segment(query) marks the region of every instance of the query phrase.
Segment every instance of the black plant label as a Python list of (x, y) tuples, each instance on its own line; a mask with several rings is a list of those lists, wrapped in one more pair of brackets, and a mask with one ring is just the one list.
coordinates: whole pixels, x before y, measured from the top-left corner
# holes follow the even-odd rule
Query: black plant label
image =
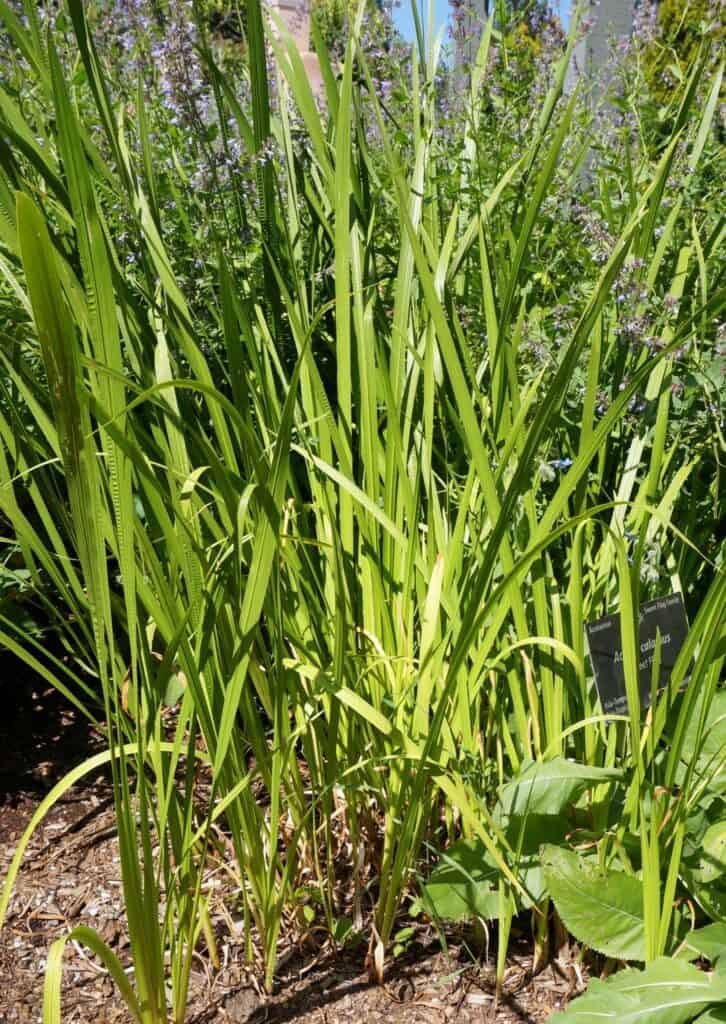
[[(688, 633), (688, 624), (681, 594), (674, 594), (642, 604), (640, 608), (639, 639), (639, 683), (641, 707), (647, 708), (651, 701), (653, 667), (659, 637), (660, 641), (660, 661), (657, 685), (659, 692), (667, 686), (675, 663)], [(604, 713), (628, 714), (623, 662), (623, 655), (619, 613), (602, 618), (585, 626), (596, 686)], [(686, 675), (684, 685), (689, 681)]]

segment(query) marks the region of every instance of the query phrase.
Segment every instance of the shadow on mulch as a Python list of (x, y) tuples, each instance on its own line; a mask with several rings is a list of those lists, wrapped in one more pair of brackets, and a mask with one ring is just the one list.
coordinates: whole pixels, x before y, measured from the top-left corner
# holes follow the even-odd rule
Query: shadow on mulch
[[(194, 965), (188, 1021), (192, 1024), (430, 1024), (452, 1021), (467, 1024), (540, 1024), (578, 990), (582, 983), (553, 965), (535, 978), (531, 978), (531, 939), (525, 929), (509, 950), (507, 992), (497, 1007), (494, 1002), (494, 947), (484, 963), (472, 960), (460, 931), (449, 934), (449, 954), (443, 953), (434, 929), (422, 926), (407, 952), (389, 965), (385, 987), (372, 985), (363, 971), (365, 944), (336, 951), (297, 950), (281, 970), (275, 994), (263, 995), (245, 960), (242, 940), (225, 933), (224, 919), (213, 912), (213, 924), (225, 953), (222, 970), (211, 973), (203, 956)], [(0, 1021), (22, 1024), (39, 1018), (43, 959), (52, 941), (79, 922), (98, 929), (126, 965), (128, 956), (111, 791), (101, 770), (96, 778), (84, 778), (49, 812), (28, 849), (0, 941)], [(6, 654), (0, 656), (0, 799), (0, 878), (17, 840), (40, 802), (59, 778), (105, 745), (97, 730), (59, 694)], [(66, 956), (62, 1002), (69, 1019), (121, 1024), (129, 1019), (109, 978), (78, 949)]]
[(7, 652), (0, 655), (0, 706), (4, 709), (0, 721), (0, 807), (2, 814), (0, 838), (10, 822), (11, 812), (30, 799), (42, 798), (63, 775), (102, 747), (102, 740), (90, 722), (57, 691), (34, 673), (21, 661)]
[(508, 987), (498, 1005), (494, 1000), (495, 972), (492, 957), (485, 963), (475, 961), (461, 943), (461, 934), (451, 934), (448, 955), (443, 952), (432, 929), (425, 942), (415, 941), (407, 954), (389, 965), (384, 988), (371, 983), (361, 971), (363, 950), (345, 949), (306, 963), (305, 957), (295, 958), (287, 967), (273, 996), (259, 996), (253, 987), (242, 988), (225, 1001), (219, 1016), (194, 1018), (197, 1024), (210, 1020), (241, 1024), (382, 1024), (389, 1021), (398, 1024), (423, 1024), (428, 1021), (457, 1021), (461, 1024), (540, 1024), (555, 1010), (561, 1008), (579, 988), (574, 975), (570, 976), (565, 963), (549, 965), (538, 977), (531, 977), (531, 941), (523, 935), (512, 944), (508, 961)]

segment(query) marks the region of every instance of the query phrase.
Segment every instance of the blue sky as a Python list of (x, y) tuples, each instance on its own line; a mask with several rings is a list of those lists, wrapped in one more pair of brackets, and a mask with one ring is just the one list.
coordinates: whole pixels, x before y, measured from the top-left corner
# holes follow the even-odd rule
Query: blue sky
[[(394, 20), (401, 34), (408, 40), (412, 40), (414, 36), (413, 18), (411, 11), (411, 0), (401, 0), (401, 5), (394, 11)], [(436, 32), (446, 21), (449, 7), (448, 0), (434, 0), (436, 25)], [(553, 5), (559, 8), (561, 16), (566, 24), (570, 0), (553, 0)], [(426, 11), (428, 0), (424, 0)], [(420, 8), (421, 0), (418, 0)]]

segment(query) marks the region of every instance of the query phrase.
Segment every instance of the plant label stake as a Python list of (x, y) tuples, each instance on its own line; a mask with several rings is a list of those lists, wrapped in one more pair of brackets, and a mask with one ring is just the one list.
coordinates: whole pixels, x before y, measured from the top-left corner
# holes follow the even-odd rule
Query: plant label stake
[[(639, 678), (641, 706), (647, 709), (651, 700), (651, 682), (658, 632), (660, 633), (660, 665), (657, 686), (659, 691), (665, 688), (688, 632), (688, 624), (681, 594), (675, 593), (641, 605), (639, 628)], [(613, 613), (585, 626), (596, 686), (604, 712), (620, 714), (628, 713), (619, 615)], [(686, 676), (683, 685), (690, 679)]]

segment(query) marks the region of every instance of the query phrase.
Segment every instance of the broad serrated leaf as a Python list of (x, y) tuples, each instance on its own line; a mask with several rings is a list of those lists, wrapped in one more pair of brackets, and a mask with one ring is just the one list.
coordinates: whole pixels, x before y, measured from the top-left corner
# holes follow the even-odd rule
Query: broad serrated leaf
[(559, 757), (546, 762), (526, 761), (517, 777), (504, 785), (500, 793), (499, 805), (504, 816), (512, 817), (530, 814), (545, 815), (560, 815), (579, 798), (590, 785), (621, 778), (622, 773), (618, 770), (586, 766)]
[(719, 821), (710, 826), (703, 837), (699, 868), (699, 879), (702, 883), (707, 884), (723, 877), (726, 872), (726, 821)]
[(627, 970), (603, 982), (596, 979), (592, 981), (586, 994), (574, 1001), (566, 1011), (555, 1014), (548, 1019), (553, 1024), (602, 1024), (609, 1021), (615, 1024), (686, 1024), (712, 1004), (726, 999), (726, 979), (715, 975), (709, 976), (692, 965), (666, 958), (659, 958), (642, 971)]
[(719, 690), (714, 695), (704, 722), (700, 746), (697, 751), (698, 731), (702, 702), (700, 698), (689, 719), (684, 737), (681, 755), (683, 770), (679, 775), (679, 779), (685, 772), (685, 766), (689, 765), (697, 752), (695, 770), (698, 775), (710, 779), (712, 786), (726, 777), (726, 690)]
[(542, 861), (546, 883), (562, 920), (571, 933), (582, 943), (600, 952), (617, 959), (642, 960), (646, 959), (645, 930), (642, 912), (643, 898), (643, 886), (639, 879), (621, 872), (600, 872), (587, 864), (576, 854), (562, 848), (549, 845), (542, 848)]
[(722, 800), (707, 792), (702, 799), (700, 806), (689, 816), (687, 824), (688, 832), (681, 869), (681, 875), (689, 891), (710, 917), (718, 921), (726, 921), (726, 856), (725, 852), (726, 834), (726, 806)]
[(726, 955), (726, 923), (716, 922), (690, 932), (686, 937), (678, 954), (681, 959), (694, 959), (702, 957), (714, 963)]
[(442, 862), (432, 873), (424, 887), (423, 907), (443, 920), (452, 921), (462, 921), (477, 917), (490, 920), (497, 916), (499, 899), (497, 890), (498, 870), (486, 862), (484, 845), (476, 840), (461, 840), (453, 845), (442, 857)]
[[(422, 907), (443, 920), (452, 921), (470, 920), (477, 917), (487, 920), (498, 918), (499, 912), (498, 883), (501, 875), (481, 839), (456, 841), (441, 857), (441, 862), (429, 877), (423, 888), (424, 896)], [(511, 868), (528, 894), (529, 899), (523, 899), (523, 905), (527, 907), (540, 901), (546, 894), (546, 887), (538, 855), (529, 854), (520, 857)]]

